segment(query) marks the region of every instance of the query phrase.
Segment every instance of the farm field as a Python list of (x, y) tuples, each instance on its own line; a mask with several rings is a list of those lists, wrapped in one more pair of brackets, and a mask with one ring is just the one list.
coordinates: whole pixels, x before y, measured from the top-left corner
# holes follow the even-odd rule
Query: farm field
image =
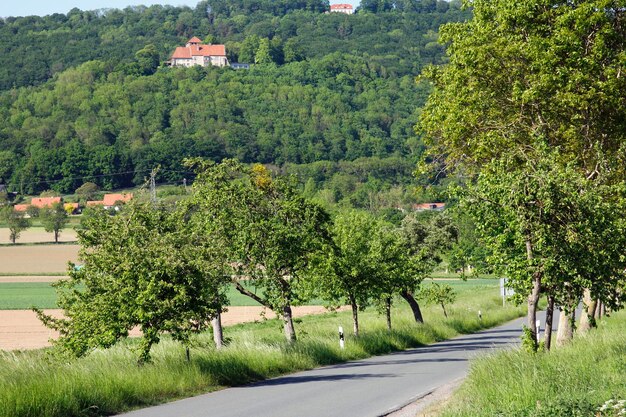
[(1, 276), (32, 275), (64, 274), (67, 269), (67, 265), (68, 261), (78, 263), (78, 253), (80, 246), (70, 244), (58, 245), (52, 244), (50, 245), (28, 245), (0, 246), (0, 274)]
[[(51, 232), (46, 232), (43, 227), (32, 227), (20, 233), (20, 236), (15, 243), (21, 244), (32, 243), (54, 243), (54, 234)], [(73, 228), (69, 227), (61, 231), (59, 238), (59, 242), (77, 242), (77, 236), (76, 232)], [(9, 229), (5, 227), (0, 227), (0, 244), (11, 244), (9, 237)]]
[[(49, 339), (58, 337), (58, 333), (43, 326), (32, 310), (1, 310), (0, 315), (0, 350), (30, 350), (50, 346)], [(273, 312), (259, 306), (231, 306), (222, 316), (222, 322), (225, 326), (276, 318)], [(294, 317), (299, 317), (327, 312), (323, 306), (299, 306), (293, 308)], [(55, 309), (46, 309), (45, 312), (56, 317), (62, 317), (62, 311)], [(140, 336), (140, 330), (134, 329), (129, 333), (133, 336)]]

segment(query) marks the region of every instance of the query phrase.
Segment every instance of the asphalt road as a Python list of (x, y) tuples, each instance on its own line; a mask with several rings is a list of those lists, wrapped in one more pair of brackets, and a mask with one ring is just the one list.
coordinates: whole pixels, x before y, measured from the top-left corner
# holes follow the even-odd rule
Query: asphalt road
[(325, 367), (289, 375), (241, 387), (231, 388), (132, 412), (122, 415), (126, 417), (336, 417), (374, 417), (383, 416), (412, 402), (438, 387), (462, 377), (467, 373), (469, 359), (493, 349), (510, 347), (518, 343), (524, 319), (519, 319), (502, 326), (427, 346), (387, 355)]

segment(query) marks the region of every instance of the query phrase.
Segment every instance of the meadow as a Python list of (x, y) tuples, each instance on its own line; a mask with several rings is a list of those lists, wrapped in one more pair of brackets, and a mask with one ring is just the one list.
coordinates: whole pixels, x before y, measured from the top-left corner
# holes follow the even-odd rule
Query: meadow
[[(393, 331), (387, 331), (384, 319), (373, 309), (368, 309), (361, 314), (362, 335), (357, 338), (347, 335), (345, 350), (340, 350), (336, 339), (337, 327), (351, 328), (351, 312), (336, 312), (296, 319), (298, 341), (291, 345), (285, 342), (280, 320), (269, 320), (226, 327), (227, 346), (219, 351), (214, 349), (210, 332), (201, 334), (194, 338), (190, 351), (190, 361), (186, 360), (185, 348), (165, 337), (153, 350), (153, 364), (137, 365), (136, 340), (129, 339), (108, 350), (97, 350), (82, 359), (66, 360), (49, 355), (50, 350), (0, 352), (0, 416), (57, 417), (106, 415), (129, 409), (246, 383), (319, 366), (415, 347), (493, 326), (522, 315), (524, 307), (502, 306), (497, 282), (457, 281), (458, 300), (448, 311), (450, 317), (446, 320), (439, 306), (423, 306), (426, 324), (416, 324), (408, 307), (398, 299), (393, 310)], [(482, 310), (482, 321), (477, 316), (478, 310)]]
[(459, 391), (446, 408), (443, 417), (521, 416), (538, 417), (564, 416), (571, 417), (595, 416), (600, 417), (613, 417), (626, 415), (626, 329), (626, 312), (622, 311), (600, 321), (598, 328), (583, 336), (577, 335), (571, 344), (551, 351), (533, 354), (518, 350), (498, 352), (473, 362), (469, 376)]

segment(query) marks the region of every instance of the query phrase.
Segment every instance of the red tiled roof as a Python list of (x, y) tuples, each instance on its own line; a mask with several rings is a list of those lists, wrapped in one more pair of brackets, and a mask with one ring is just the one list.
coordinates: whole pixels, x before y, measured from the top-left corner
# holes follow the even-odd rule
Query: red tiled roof
[(15, 211), (21, 211), (19, 212), (26, 211), (28, 210), (29, 204), (17, 204), (13, 206)]
[(39, 198), (32, 198), (31, 202), (31, 206), (32, 205), (36, 207), (41, 208), (49, 207), (56, 203), (60, 203), (61, 201), (61, 197), (43, 197)]
[(330, 9), (352, 9), (353, 7), (352, 5), (348, 4), (332, 4), (331, 6), (330, 4)]
[(214, 45), (201, 45), (193, 45), (182, 47), (177, 47), (172, 56), (171, 59), (189, 59), (193, 56), (226, 56), (225, 45), (216, 44)]
[(195, 36), (190, 39), (189, 39), (188, 43), (197, 43), (199, 44), (203, 42), (197, 37)]
[(119, 201), (123, 202), (127, 202), (131, 200), (133, 198), (133, 194), (131, 193), (125, 193), (123, 194), (105, 194), (103, 198), (103, 204), (106, 206), (111, 206), (115, 205), (115, 203)]

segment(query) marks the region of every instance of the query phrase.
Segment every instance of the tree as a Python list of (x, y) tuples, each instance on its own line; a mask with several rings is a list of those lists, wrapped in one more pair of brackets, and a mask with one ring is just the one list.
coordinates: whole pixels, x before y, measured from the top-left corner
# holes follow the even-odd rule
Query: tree
[(421, 287), (419, 295), (428, 303), (432, 303), (435, 304), (440, 305), (443, 311), (445, 317), (448, 318), (448, 315), (445, 308), (445, 304), (452, 304), (456, 299), (456, 294), (451, 286), (447, 284), (441, 284), (433, 282), (430, 285)]
[(353, 323), (353, 332), (355, 336), (359, 336), (359, 326), (358, 311), (368, 305), (375, 293), (376, 280), (379, 275), (379, 261), (382, 252), (380, 246), (380, 235), (382, 231), (382, 223), (370, 214), (364, 211), (353, 210), (340, 213), (333, 219), (332, 235), (333, 243), (332, 250), (326, 254), (322, 254), (324, 259), (319, 262), (320, 269), (316, 274), (316, 279), (313, 283), (317, 291), (324, 299), (341, 304), (347, 303), (351, 306)]
[(58, 243), (58, 238), (60, 233), (69, 221), (69, 216), (62, 203), (58, 202), (53, 204), (52, 206), (41, 209), (39, 217), (44, 228), (47, 232), (53, 232), (54, 234), (55, 243)]
[[(622, 24), (626, 10), (620, 2), (593, 1), (565, 2), (534, 0), (512, 5), (505, 0), (468, 2), (475, 15), (469, 22), (445, 25), (441, 30), (441, 41), (448, 44), (449, 65), (443, 68), (431, 67), (424, 72), (436, 87), (422, 114), (419, 126), (430, 146), (430, 156), (446, 169), (466, 177), (471, 186), (467, 195), (476, 223), (500, 254), (497, 264), (504, 265), (518, 283), (518, 294), (527, 296), (529, 331), (534, 339), (534, 317), (537, 301), (542, 291), (558, 299), (569, 311), (582, 295), (584, 282), (590, 283), (590, 274), (582, 279), (578, 271), (589, 271), (600, 259), (595, 238), (600, 230), (592, 226), (603, 223), (601, 215), (592, 213), (591, 222), (585, 220), (586, 204), (603, 210), (598, 198), (603, 195), (613, 204), (621, 205), (621, 193), (614, 195), (605, 191), (623, 182), (625, 172), (622, 160), (626, 127), (626, 102), (622, 93), (626, 85), (622, 55), (626, 42), (626, 27)], [(600, 288), (613, 287), (617, 281), (602, 273)], [(619, 229), (618, 223), (612, 222), (611, 230)], [(617, 259), (612, 252), (606, 258)]]
[(254, 57), (254, 62), (258, 64), (264, 64), (273, 62), (270, 52), (270, 42), (268, 38), (260, 38), (259, 45)]
[(92, 182), (84, 182), (80, 187), (75, 190), (75, 194), (79, 195), (79, 197), (85, 201), (93, 200), (95, 196), (99, 189), (98, 185)]
[(399, 293), (407, 302), (411, 308), (416, 322), (420, 323), (424, 321), (419, 305), (414, 295), (424, 278), (428, 276), (441, 261), (441, 252), (448, 249), (456, 241), (458, 233), (456, 227), (448, 216), (444, 214), (436, 214), (429, 219), (419, 218), (417, 212), (403, 218), (400, 229), (405, 249), (410, 254), (410, 264), (412, 268), (408, 269), (404, 275)]
[[(263, 166), (257, 164), (250, 168), (234, 160), (226, 160), (219, 164), (196, 160), (188, 163), (196, 167), (197, 175), (192, 194), (193, 210), (199, 216), (212, 219), (210, 223), (199, 221), (198, 233), (203, 233), (206, 239), (223, 248), (237, 290), (270, 309), (283, 319), (285, 336), (290, 341), (295, 341), (296, 337), (291, 306), (307, 297), (303, 281), (312, 261), (327, 246), (329, 217), (323, 209), (303, 198), (298, 192), (293, 179), (273, 175)], [(245, 285), (244, 279), (254, 285), (255, 291)]]
[(21, 232), (27, 229), (30, 225), (29, 219), (25, 218), (23, 212), (17, 211), (11, 206), (7, 205), (8, 206), (0, 207), (0, 212), (2, 220), (6, 223), (10, 233), (9, 238), (14, 245), (19, 237)]
[(59, 295), (59, 305), (64, 311), (64, 318), (56, 319), (38, 311), (39, 318), (49, 327), (59, 331), (61, 335), (54, 343), (57, 348), (74, 356), (83, 356), (93, 349), (110, 347), (126, 336), (133, 327), (139, 326), (142, 333), (139, 349), (139, 362), (150, 361), (150, 349), (165, 333), (188, 347), (191, 335), (206, 329), (210, 320), (221, 310), (224, 301), (219, 290), (219, 284), (223, 278), (220, 267), (215, 268), (215, 273), (206, 273), (215, 265), (205, 249), (199, 257), (197, 236), (191, 236), (180, 226), (184, 221), (184, 214), (165, 206), (132, 201), (121, 214), (112, 217), (103, 210), (95, 211), (86, 221), (85, 228), (78, 231), (83, 266), (79, 269), (72, 266), (68, 270), (69, 278), (56, 284)]

